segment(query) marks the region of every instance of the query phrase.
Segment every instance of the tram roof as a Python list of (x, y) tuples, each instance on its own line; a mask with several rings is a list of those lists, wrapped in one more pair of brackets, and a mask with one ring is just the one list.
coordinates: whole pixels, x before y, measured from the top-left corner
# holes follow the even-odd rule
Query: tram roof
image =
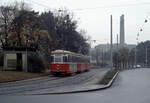
[(52, 51), (52, 55), (53, 54), (57, 53), (55, 54), (59, 53), (57, 54), (62, 53), (67, 54), (71, 54), (72, 52), (64, 50), (54, 50), (56, 51)]
[(69, 54), (79, 56), (87, 56), (85, 55), (84, 55), (72, 52), (64, 50), (57, 50), (50, 52), (53, 54)]

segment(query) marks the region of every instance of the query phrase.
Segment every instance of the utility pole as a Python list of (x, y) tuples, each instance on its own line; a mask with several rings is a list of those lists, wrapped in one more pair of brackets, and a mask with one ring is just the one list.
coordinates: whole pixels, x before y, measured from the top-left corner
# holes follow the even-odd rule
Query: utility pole
[(110, 17), (110, 44), (111, 42), (110, 49), (110, 65), (112, 70), (113, 66), (113, 62), (112, 55), (112, 49), (113, 47), (112, 42), (113, 44), (112, 38), (113, 40), (112, 36), (113, 35), (112, 32), (113, 32), (112, 29), (113, 29), (112, 26), (113, 22), (112, 21), (112, 14)]
[(135, 61), (134, 65), (136, 69), (137, 65), (137, 51), (138, 41), (138, 37), (135, 39), (137, 40), (137, 44), (135, 48), (135, 60), (133, 61)]
[[(118, 70), (119, 66), (118, 59), (119, 59), (117, 54), (117, 65), (116, 66)], [(117, 53), (119, 49), (118, 44), (118, 33), (117, 36)]]
[(118, 48), (118, 33), (117, 35), (117, 50)]
[(102, 68), (104, 65), (103, 66), (104, 62), (104, 53), (103, 55), (104, 51), (103, 53), (103, 47), (102, 49)]

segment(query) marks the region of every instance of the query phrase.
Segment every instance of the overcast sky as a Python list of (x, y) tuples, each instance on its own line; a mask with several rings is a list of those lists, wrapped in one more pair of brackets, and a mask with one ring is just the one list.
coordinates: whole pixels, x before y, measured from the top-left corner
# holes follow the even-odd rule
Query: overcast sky
[[(142, 28), (143, 30), (140, 34), (138, 42), (144, 41), (150, 39), (150, 21), (146, 23), (144, 23), (145, 18), (146, 19), (150, 20), (150, 1), (148, 0), (24, 0), (24, 2), (31, 4), (31, 5), (34, 10), (42, 12), (43, 11), (51, 9), (58, 9), (64, 7), (68, 9), (72, 12), (74, 13), (75, 17), (79, 22), (79, 28), (83, 29), (87, 31), (87, 35), (90, 35), (92, 38), (92, 40), (97, 40), (97, 43), (109, 43), (110, 35), (110, 16), (112, 13), (113, 17), (113, 41), (116, 42), (116, 38), (117, 38), (116, 34), (119, 33), (119, 27), (120, 17), (123, 13), (125, 16), (125, 42), (129, 44), (135, 44), (136, 42), (137, 33), (141, 30), (139, 29)], [(14, 0), (0, 0), (2, 5), (3, 4), (8, 2), (12, 2)], [(16, 1), (20, 1), (22, 0), (18, 0)]]

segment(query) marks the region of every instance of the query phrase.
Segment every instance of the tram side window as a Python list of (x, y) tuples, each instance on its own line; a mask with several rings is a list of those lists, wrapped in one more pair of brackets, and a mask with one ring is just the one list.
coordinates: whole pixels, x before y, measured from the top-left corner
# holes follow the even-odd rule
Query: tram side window
[(68, 62), (72, 62), (72, 56), (70, 54), (68, 57)]
[(75, 56), (73, 56), (72, 61), (74, 62), (78, 62), (78, 58)]
[(72, 56), (72, 62), (75, 62), (75, 58), (76, 57)]
[(78, 62), (82, 62), (82, 58), (80, 57), (78, 57)]
[(50, 58), (51, 62), (54, 62), (54, 56), (51, 56), (51, 60)]
[(77, 62), (81, 62), (81, 57), (77, 57)]
[(84, 62), (84, 58), (82, 57), (80, 58), (82, 63)]
[(75, 56), (71, 56), (71, 62), (76, 62), (76, 57)]
[(68, 62), (67, 56), (63, 56), (63, 62)]

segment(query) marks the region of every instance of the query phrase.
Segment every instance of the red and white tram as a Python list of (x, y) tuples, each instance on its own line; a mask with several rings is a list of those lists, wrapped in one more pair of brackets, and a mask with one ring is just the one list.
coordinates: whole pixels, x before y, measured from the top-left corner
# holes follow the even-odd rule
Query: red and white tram
[(79, 73), (84, 71), (88, 71), (89, 69), (90, 58), (87, 56), (86, 56), (79, 54), (68, 51), (62, 50), (56, 50), (52, 52), (51, 55), (50, 73), (53, 75), (60, 74), (62, 74), (67, 75), (65, 74)]

